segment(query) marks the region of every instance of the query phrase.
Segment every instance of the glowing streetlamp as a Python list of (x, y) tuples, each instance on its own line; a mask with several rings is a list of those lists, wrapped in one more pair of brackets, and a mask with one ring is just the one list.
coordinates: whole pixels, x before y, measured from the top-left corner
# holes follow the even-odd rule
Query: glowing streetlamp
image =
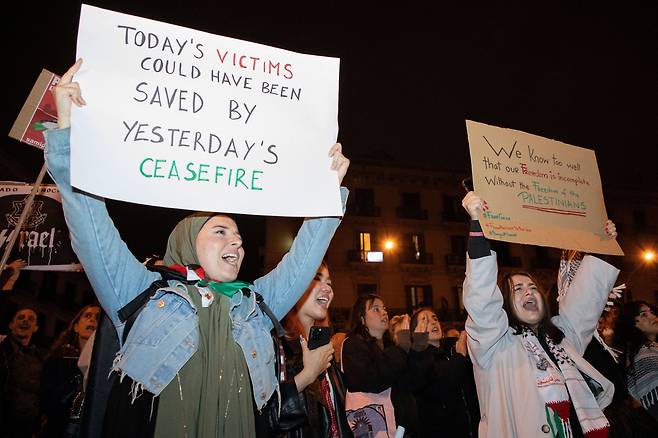
[(390, 240), (386, 240), (384, 244), (385, 249), (389, 250), (393, 249), (395, 245), (393, 241), (389, 239)]
[(631, 280), (634, 276), (637, 271), (642, 270), (650, 269), (651, 265), (656, 261), (658, 257), (656, 253), (651, 249), (646, 249), (641, 252), (640, 257), (641, 262), (636, 264), (636, 266), (633, 270), (628, 276), (625, 282), (630, 285), (631, 284)]

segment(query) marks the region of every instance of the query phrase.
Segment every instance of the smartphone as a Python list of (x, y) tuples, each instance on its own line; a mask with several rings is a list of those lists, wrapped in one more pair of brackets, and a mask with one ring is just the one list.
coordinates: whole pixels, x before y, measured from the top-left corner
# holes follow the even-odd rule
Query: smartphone
[(333, 332), (331, 327), (321, 326), (312, 326), (309, 333), (308, 345), (309, 351), (325, 345), (329, 343)]
[(473, 185), (473, 181), (472, 177), (468, 177), (464, 179), (463, 178), (462, 183), (461, 183), (466, 192), (474, 191)]

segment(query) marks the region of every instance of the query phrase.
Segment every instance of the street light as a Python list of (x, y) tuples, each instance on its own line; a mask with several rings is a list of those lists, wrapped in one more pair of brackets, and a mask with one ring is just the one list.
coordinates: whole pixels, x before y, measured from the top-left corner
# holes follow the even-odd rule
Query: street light
[(632, 279), (639, 270), (646, 269), (656, 261), (657, 256), (655, 252), (651, 249), (645, 249), (640, 254), (640, 262), (637, 263), (635, 267), (626, 278), (625, 282), (630, 288), (628, 295), (628, 298), (631, 299), (632, 285)]
[(394, 246), (395, 246), (393, 241), (389, 239), (390, 240), (386, 240), (384, 245), (385, 249), (390, 250), (394, 248)]

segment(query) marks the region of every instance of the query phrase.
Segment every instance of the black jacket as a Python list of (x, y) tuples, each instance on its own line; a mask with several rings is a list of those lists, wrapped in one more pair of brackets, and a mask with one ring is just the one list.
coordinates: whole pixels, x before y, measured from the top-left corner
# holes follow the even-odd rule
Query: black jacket
[(41, 412), (47, 419), (42, 435), (44, 438), (65, 436), (65, 431), (71, 420), (72, 414), (77, 410), (73, 407), (81, 402), (79, 398), (84, 396), (83, 389), (83, 376), (78, 367), (79, 351), (74, 345), (64, 344), (44, 362), (41, 384)]
[(628, 392), (624, 371), (621, 365), (616, 362), (611, 355), (596, 338), (592, 338), (585, 352), (583, 357), (603, 375), (614, 384), (615, 390), (612, 403), (603, 410), (610, 424), (609, 438), (615, 438), (658, 437), (658, 423)]
[(40, 384), (43, 362), (43, 356), (40, 350), (33, 345), (23, 346), (13, 340), (9, 334), (0, 344), (0, 434), (7, 437), (22, 436), (30, 436), (37, 424), (39, 411), (39, 398)]
[(419, 433), (420, 427), (416, 402), (413, 393), (422, 383), (419, 377), (415, 364), (420, 362), (409, 362), (407, 357), (415, 357), (418, 353), (412, 350), (407, 353), (403, 348), (387, 342), (382, 350), (373, 339), (365, 339), (358, 335), (349, 335), (343, 344), (342, 359), (346, 388), (351, 392), (379, 393), (391, 387), (391, 400), (394, 408), (396, 424), (405, 427), (405, 437), (417, 437), (424, 436)]
[[(459, 438), (465, 437), (472, 438), (477, 436), (477, 430), (480, 419), (478, 401), (474, 383), (472, 365), (469, 359), (457, 353), (451, 354), (443, 349), (434, 347), (430, 345), (419, 357), (418, 369), (422, 369), (421, 373), (425, 383), (415, 392), (422, 429), (421, 436), (426, 437), (441, 436)], [(409, 359), (414, 362), (414, 356)]]
[[(286, 366), (287, 380), (281, 383), (282, 403), (280, 422), (284, 429), (290, 425), (299, 424), (298, 419), (303, 418), (302, 424), (287, 431), (284, 436), (291, 438), (323, 438), (329, 436), (330, 418), (330, 412), (320, 387), (320, 381), (316, 380), (301, 393), (297, 393), (294, 376), (303, 370), (303, 357), (301, 345), (298, 339), (283, 338), (283, 345), (286, 358)], [(327, 372), (334, 396), (333, 400), (339, 433), (340, 438), (353, 436), (345, 414), (345, 387), (342, 376), (336, 365), (332, 363)]]

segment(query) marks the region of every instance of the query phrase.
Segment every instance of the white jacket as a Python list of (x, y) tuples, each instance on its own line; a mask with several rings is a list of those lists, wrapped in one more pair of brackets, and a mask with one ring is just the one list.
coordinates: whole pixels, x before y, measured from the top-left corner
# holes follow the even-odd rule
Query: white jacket
[[(465, 307), (469, 315), (466, 325), (469, 353), (472, 360), (481, 413), (479, 438), (517, 438), (550, 437), (550, 432), (546, 419), (544, 402), (540, 397), (536, 384), (535, 370), (521, 341), (522, 336), (513, 334), (514, 330), (509, 327), (507, 315), (503, 309), (503, 296), (497, 285), (497, 264), (496, 255), (492, 250), (492, 255), (472, 260), (468, 259), (463, 291)], [(553, 323), (565, 333), (565, 339), (560, 344), (574, 361), (580, 371), (597, 381), (604, 388), (596, 400), (602, 409), (611, 402), (615, 387), (581, 357), (592, 337), (598, 320), (619, 272), (616, 268), (595, 257), (585, 256), (566, 295), (560, 302), (559, 315), (552, 318)]]

